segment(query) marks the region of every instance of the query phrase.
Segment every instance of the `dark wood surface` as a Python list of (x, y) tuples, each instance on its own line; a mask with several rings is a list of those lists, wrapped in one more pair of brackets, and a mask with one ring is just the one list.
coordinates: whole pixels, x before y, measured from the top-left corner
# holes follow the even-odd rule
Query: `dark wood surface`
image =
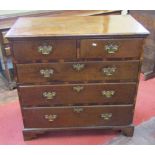
[(61, 134), (63, 130), (63, 133), (68, 133), (69, 135), (72, 131), (72, 133), (77, 135), (78, 131), (81, 130), (83, 134), (87, 133), (88, 130), (95, 130), (91, 132), (94, 132), (92, 133), (98, 132), (102, 132), (103, 134), (107, 133), (107, 131), (108, 129), (110, 133), (110, 130), (118, 131), (118, 134), (121, 130), (121, 133), (125, 136), (129, 137), (130, 139), (133, 135), (134, 131), (134, 126), (132, 123), (131, 125), (121, 126), (97, 126), (81, 127), (75, 127), (65, 128), (67, 127), (61, 128), (63, 127), (59, 128), (24, 128), (23, 131), (24, 140), (26, 141), (27, 140), (31, 140), (35, 138), (38, 138), (40, 136), (44, 136), (41, 134), (45, 134), (47, 135), (50, 131), (50, 135), (52, 131), (53, 133), (51, 134), (55, 135), (55, 133), (58, 134), (60, 133)]
[[(67, 84), (59, 85), (61, 84), (55, 85), (39, 85), (33, 86), (35, 85), (21, 86), (19, 88), (20, 96), (21, 98), (21, 102), (22, 106), (35, 106), (33, 107), (40, 106), (53, 106), (74, 105), (92, 105), (97, 104), (95, 105), (110, 104), (118, 105), (125, 104), (132, 104), (134, 100), (134, 98), (136, 91), (136, 83), (106, 83), (108, 84), (102, 83), (94, 83), (92, 84)], [(103, 93), (108, 91), (114, 91), (114, 95), (107, 95)], [(53, 97), (44, 96), (44, 92), (46, 94), (55, 93), (55, 96)]]
[(0, 16), (0, 41), (2, 53), (1, 53), (5, 68), (4, 73), (4, 78), (3, 78), (6, 84), (9, 88), (11, 90), (16, 87), (15, 79), (12, 72), (14, 72), (14, 68), (10, 70), (7, 64), (7, 60), (12, 61), (10, 58), (11, 52), (11, 47), (7, 39), (4, 37), (7, 32), (19, 17), (30, 17), (51, 16), (85, 16), (100, 15), (119, 14), (122, 12), (119, 10), (64, 10), (51, 10), (53, 11), (44, 10), (42, 11), (31, 11), (23, 13), (18, 13), (14, 14), (4, 15)]
[[(74, 127), (103, 126), (110, 126), (127, 125), (131, 123), (133, 115), (132, 112), (133, 107), (131, 106), (85, 106), (87, 107), (83, 106), (82, 107), (78, 106), (79, 107), (56, 107), (52, 108), (46, 107), (42, 108), (36, 107), (38, 108), (24, 108), (23, 111), (24, 124), (26, 128), (53, 128), (70, 127)], [(56, 117), (53, 121), (49, 121), (49, 119), (45, 118), (46, 116), (44, 115), (56, 115)], [(104, 115), (108, 114), (112, 115), (109, 119), (101, 118), (102, 113)], [(78, 112), (78, 109), (82, 109), (82, 111)]]
[(7, 63), (8, 60), (11, 64), (12, 60), (10, 59), (11, 51), (11, 47), (8, 40), (4, 37), (7, 32), (19, 17), (30, 17), (53, 16), (85, 16), (100, 15), (119, 14), (122, 12), (119, 10), (64, 10), (53, 10), (49, 11), (47, 10), (43, 10), (41, 11), (31, 11), (23, 13), (21, 13), (9, 14), (0, 16), (0, 38), (1, 56), (2, 54), (1, 60), (4, 66), (5, 66), (5, 70), (3, 72), (4, 78), (3, 78), (6, 84), (9, 88), (11, 90), (14, 88), (16, 88), (16, 85), (14, 76), (12, 72), (14, 72), (14, 68), (10, 70)]
[(40, 37), (64, 37), (71, 36), (69, 37), (77, 36), (75, 37), (79, 36), (81, 37), (83, 36), (87, 37), (96, 36), (106, 36), (115, 35), (119, 36), (126, 35), (132, 36), (134, 35), (145, 36), (149, 34), (149, 32), (139, 23), (133, 18), (129, 15), (124, 16), (118, 15), (110, 15), (108, 16), (85, 16), (77, 17), (75, 18), (74, 16), (68, 17), (54, 17), (50, 18), (46, 17), (24, 18), (19, 18), (6, 35), (6, 37), (10, 39), (13, 38), (19, 39), (25, 37), (23, 38)]
[[(124, 39), (104, 39), (106, 40), (98, 39), (92, 39), (82, 40), (80, 46), (80, 54), (81, 58), (133, 58), (138, 59), (140, 56), (142, 49), (143, 39), (126, 39), (122, 38)], [(110, 53), (106, 52), (105, 47), (107, 45), (111, 45), (109, 44), (117, 45), (118, 47), (118, 51), (115, 52), (117, 53), (108, 54)], [(93, 46), (94, 45), (96, 46)]]
[[(102, 61), (104, 62), (98, 61), (77, 62), (51, 63), (43, 63), (23, 64), (17, 64), (17, 78), (18, 78), (17, 82), (25, 84), (42, 83), (42, 84), (46, 82), (59, 82), (64, 83), (65, 81), (67, 82), (71, 82), (90, 81), (88, 82), (97, 81), (137, 81), (138, 79), (139, 61), (135, 60), (131, 61)], [(45, 76), (40, 73), (41, 70), (48, 70), (48, 71), (52, 70), (54, 74), (50, 74), (49, 77), (43, 77)], [(114, 68), (115, 71), (111, 73), (113, 75), (108, 76), (104, 70), (104, 69), (108, 69), (106, 68)], [(84, 66), (79, 72), (75, 67), (74, 69), (73, 65), (79, 65), (77, 64), (84, 65)]]
[[(104, 59), (109, 58), (118, 58), (120, 59), (125, 58), (132, 59), (132, 58), (136, 59), (140, 58), (140, 56), (142, 49), (143, 39), (113, 39), (109, 40), (105, 39), (85, 39), (78, 42), (75, 41), (77, 40), (56, 40), (48, 39), (46, 40), (40, 40), (34, 41), (36, 40), (30, 41), (18, 41), (13, 44), (14, 55), (15, 59), (18, 63), (46, 60), (50, 60), (67, 59), (74, 59), (78, 57), (81, 58), (100, 58)], [(38, 49), (41, 46), (51, 46), (52, 48), (52, 52), (46, 55), (39, 52)], [(116, 51), (116, 53), (109, 54), (104, 48), (108, 45), (117, 45), (118, 47), (118, 51)], [(77, 45), (79, 42), (79, 55), (77, 52)]]
[[(49, 60), (66, 59), (75, 59), (77, 55), (76, 50), (76, 40), (41, 40), (37, 41), (23, 41), (15, 42), (13, 45), (14, 54), (15, 60), (19, 63), (27, 62), (31, 62), (37, 60)], [(41, 46), (52, 46), (52, 50), (50, 54), (45, 55), (40, 52), (38, 52), (38, 48)]]
[[(19, 98), (23, 117), (24, 127), (23, 134), (25, 139), (33, 138), (38, 134), (48, 131), (66, 129), (99, 129), (108, 128), (121, 129), (123, 133), (129, 136), (133, 135), (134, 128), (132, 125), (133, 114), (135, 105), (140, 69), (142, 52), (143, 40), (148, 34), (147, 30), (130, 16), (110, 16), (108, 17), (78, 17), (75, 21), (75, 17), (47, 18), (29, 18), (18, 20), (16, 23), (7, 35), (12, 44), (15, 67), (17, 78)], [(61, 39), (70, 41), (69, 49), (67, 49), (63, 43), (57, 44), (48, 58), (42, 55), (38, 56), (38, 47), (42, 41), (49, 40), (61, 41)], [(113, 91), (117, 92), (109, 97), (105, 97), (106, 92), (104, 92), (104, 100), (101, 94), (102, 89), (106, 89), (105, 91)], [(110, 53), (101, 55), (103, 54), (99, 51), (104, 48), (108, 44), (113, 44), (108, 46), (110, 49)], [(92, 46), (95, 40), (99, 46), (93, 50)], [(17, 57), (22, 49), (23, 48), (22, 54), (25, 59)], [(80, 87), (72, 89), (74, 86), (83, 86), (82, 91)], [(48, 92), (53, 91), (52, 99)], [(23, 42), (28, 43), (28, 46), (23, 46)], [(41, 24), (41, 20), (48, 21)], [(122, 23), (127, 25), (121, 28)], [(29, 22), (33, 26), (27, 26)], [(46, 44), (46, 50), (50, 46)], [(118, 47), (114, 45), (117, 41)], [(60, 53), (63, 49), (63, 53), (61, 56)], [(26, 24), (21, 24), (23, 20)], [(52, 24), (53, 29), (49, 28)], [(73, 53), (67, 53), (68, 50)], [(52, 54), (56, 54), (52, 58)], [(96, 54), (90, 54), (94, 52)], [(96, 38), (93, 40), (89, 39)]]

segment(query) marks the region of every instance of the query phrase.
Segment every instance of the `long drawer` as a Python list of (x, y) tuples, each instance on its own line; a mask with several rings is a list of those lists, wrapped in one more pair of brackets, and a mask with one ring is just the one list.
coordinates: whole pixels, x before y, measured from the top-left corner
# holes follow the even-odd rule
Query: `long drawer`
[(115, 83), (111, 84), (96, 83), (94, 84), (77, 84), (47, 85), (35, 85), (23, 86), (19, 86), (19, 91), (21, 100), (21, 104), (24, 106), (38, 106), (67, 105), (81, 105), (79, 104), (85, 105), (90, 104), (88, 105), (97, 104), (131, 104), (133, 103), (136, 91), (136, 83)]
[(83, 39), (85, 40), (81, 40), (80, 47), (80, 57), (83, 58), (122, 58), (132, 58), (139, 59), (142, 49), (142, 45), (143, 39), (108, 39)]
[(128, 81), (137, 81), (139, 65), (139, 61), (106, 61), (100, 62), (102, 61), (98, 62), (79, 62), (71, 63), (73, 62), (57, 63), (44, 63), (24, 64), (17, 64), (17, 72), (18, 82), (23, 83), (33, 83), (54, 82), (63, 82), (94, 81), (99, 81), (106, 80), (108, 81), (113, 80), (117, 81), (121, 80)]
[(76, 40), (40, 40), (36, 41), (32, 40), (34, 41), (15, 41), (13, 45), (14, 57), (17, 62), (25, 62), (38, 61), (48, 60), (67, 59), (75, 59), (76, 57)]
[(22, 110), (25, 128), (52, 128), (71, 127), (86, 127), (101, 126), (128, 125), (132, 122), (133, 108), (132, 106), (84, 106), (78, 107), (72, 106), (74, 107), (68, 107), (40, 108), (25, 108)]

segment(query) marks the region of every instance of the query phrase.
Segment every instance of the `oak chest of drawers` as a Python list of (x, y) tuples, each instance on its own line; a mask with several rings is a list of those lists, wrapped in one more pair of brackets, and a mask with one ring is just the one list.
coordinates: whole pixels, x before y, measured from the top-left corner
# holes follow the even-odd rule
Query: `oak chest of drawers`
[(113, 16), (85, 17), (55, 17), (23, 18), (19, 18), (13, 26), (6, 36), (11, 41), (12, 47), (12, 55), (14, 59), (14, 64), (16, 72), (16, 78), (18, 86), (18, 91), (23, 119), (24, 127), (23, 133), (25, 140), (32, 138), (41, 133), (54, 130), (93, 129), (117, 129), (122, 131), (125, 135), (129, 136), (133, 135), (134, 128), (132, 124), (140, 71), (144, 39), (149, 33), (143, 26), (130, 16), (112, 15)]

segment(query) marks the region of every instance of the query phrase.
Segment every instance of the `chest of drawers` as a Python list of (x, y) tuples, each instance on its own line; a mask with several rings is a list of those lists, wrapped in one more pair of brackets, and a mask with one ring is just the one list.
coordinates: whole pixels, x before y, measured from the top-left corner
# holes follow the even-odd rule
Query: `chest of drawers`
[(143, 43), (145, 38), (149, 33), (145, 28), (129, 15), (125, 16), (117, 15), (110, 16), (88, 17), (56, 17), (22, 18), (18, 19), (6, 36), (10, 40), (12, 47), (12, 53), (16, 74), (16, 79), (18, 86), (18, 91), (24, 126), (23, 133), (25, 140), (33, 138), (42, 133), (50, 131), (59, 130), (98, 129), (114, 129), (121, 130), (126, 136), (133, 136), (134, 127), (132, 124), (140, 71), (143, 48)]

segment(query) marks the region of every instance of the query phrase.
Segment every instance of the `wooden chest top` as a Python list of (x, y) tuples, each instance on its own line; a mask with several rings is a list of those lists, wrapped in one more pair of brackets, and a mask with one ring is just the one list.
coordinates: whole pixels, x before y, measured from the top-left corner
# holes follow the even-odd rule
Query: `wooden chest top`
[(120, 36), (125, 35), (136, 35), (141, 36), (149, 34), (149, 32), (139, 23), (132, 17), (129, 15), (112, 15), (108, 16), (97, 16), (77, 17), (73, 17), (75, 16), (69, 17), (41, 17), (35, 18), (37, 17), (31, 17), (19, 18), (8, 33), (7, 33), (6, 37), (11, 38), (43, 37), (61, 37), (65, 36), (72, 37), (76, 36), (85, 37), (95, 36), (98, 37), (102, 37), (114, 35)]

